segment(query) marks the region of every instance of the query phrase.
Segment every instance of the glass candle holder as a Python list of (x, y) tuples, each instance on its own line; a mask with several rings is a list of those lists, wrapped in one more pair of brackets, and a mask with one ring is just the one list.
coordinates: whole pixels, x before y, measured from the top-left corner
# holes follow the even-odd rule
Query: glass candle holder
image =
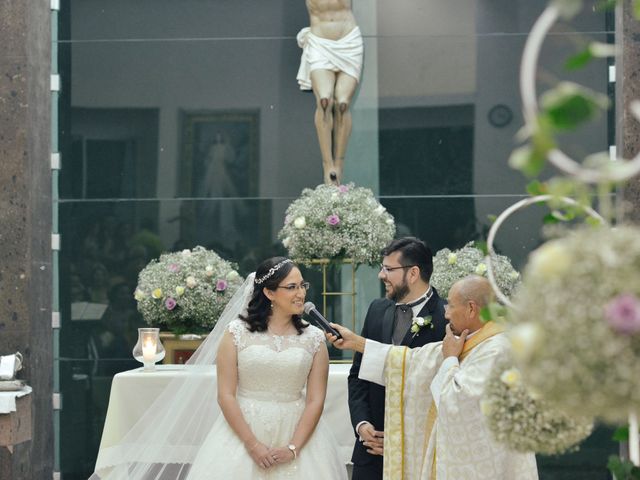
[(133, 357), (144, 365), (144, 371), (151, 371), (155, 370), (155, 363), (161, 360), (165, 357), (165, 350), (159, 338), (159, 328), (138, 328), (138, 340), (133, 349)]

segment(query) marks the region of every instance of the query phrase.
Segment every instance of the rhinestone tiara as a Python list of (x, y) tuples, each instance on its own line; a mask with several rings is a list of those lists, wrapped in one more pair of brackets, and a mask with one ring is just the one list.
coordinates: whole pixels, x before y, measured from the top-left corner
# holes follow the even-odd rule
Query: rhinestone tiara
[(284, 265), (288, 263), (292, 263), (292, 260), (288, 259), (286, 259), (271, 267), (268, 272), (263, 276), (254, 280), (254, 283), (259, 285), (261, 284), (268, 279), (278, 270)]

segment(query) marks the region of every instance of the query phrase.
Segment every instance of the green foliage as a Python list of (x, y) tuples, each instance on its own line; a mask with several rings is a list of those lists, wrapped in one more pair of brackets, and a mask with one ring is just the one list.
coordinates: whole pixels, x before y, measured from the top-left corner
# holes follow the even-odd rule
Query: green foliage
[(596, 117), (602, 109), (606, 109), (610, 103), (606, 96), (588, 89), (577, 84), (569, 82), (562, 82), (552, 89), (544, 93), (541, 98), (541, 105), (544, 110), (543, 115), (552, 130), (559, 131), (568, 131), (573, 130), (582, 124)]
[(530, 195), (535, 196), (544, 195), (548, 193), (547, 185), (543, 183), (538, 180), (533, 180), (526, 186), (526, 190)]
[(619, 0), (601, 0), (595, 3), (596, 11), (605, 11), (614, 9), (617, 4)]
[(622, 460), (618, 457), (614, 455), (610, 455), (608, 462), (607, 467), (611, 473), (615, 476), (616, 480), (640, 480), (640, 468), (634, 465), (629, 460)]
[(565, 62), (565, 68), (569, 70), (576, 70), (581, 68), (588, 64), (594, 57), (588, 48), (571, 57)]
[(628, 424), (624, 426), (618, 427), (615, 431), (611, 439), (619, 442), (628, 441), (629, 437), (629, 429)]
[(485, 323), (489, 321), (503, 321), (507, 314), (507, 310), (505, 306), (496, 302), (492, 302), (487, 305), (481, 308), (480, 313), (480, 319)]

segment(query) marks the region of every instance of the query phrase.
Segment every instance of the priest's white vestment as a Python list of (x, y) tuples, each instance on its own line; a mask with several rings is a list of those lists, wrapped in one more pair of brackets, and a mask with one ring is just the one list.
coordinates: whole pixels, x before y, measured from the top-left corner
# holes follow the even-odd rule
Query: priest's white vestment
[(510, 345), (501, 328), (491, 321), (466, 339), (460, 358), (450, 357), (443, 363), (442, 342), (432, 343), (417, 349), (382, 344), (367, 339), (360, 370), (359, 378), (386, 386), (384, 456), (384, 480), (537, 480), (538, 476), (534, 453), (522, 454), (494, 441), (480, 407), (484, 386), (496, 359), (508, 354)]

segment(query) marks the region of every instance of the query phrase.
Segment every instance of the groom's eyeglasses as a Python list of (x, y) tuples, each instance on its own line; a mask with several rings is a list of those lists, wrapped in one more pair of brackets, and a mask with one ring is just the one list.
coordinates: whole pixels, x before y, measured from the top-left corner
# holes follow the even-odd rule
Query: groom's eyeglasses
[(390, 267), (386, 266), (382, 263), (380, 266), (380, 271), (381, 271), (386, 274), (392, 271), (399, 269), (410, 268), (418, 265), (410, 265), (394, 267)]
[(278, 286), (275, 288), (280, 288), (285, 289), (288, 291), (292, 292), (298, 289), (307, 290), (311, 287), (309, 282), (303, 282), (299, 285), (295, 284), (290, 284), (282, 286)]

